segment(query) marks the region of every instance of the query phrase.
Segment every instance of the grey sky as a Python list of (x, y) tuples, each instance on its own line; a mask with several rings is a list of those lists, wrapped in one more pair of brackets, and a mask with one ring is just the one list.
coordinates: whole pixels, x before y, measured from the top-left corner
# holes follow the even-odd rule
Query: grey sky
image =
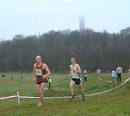
[(70, 28), (72, 30), (78, 29), (79, 25), (78, 26), (79, 17), (83, 16), (85, 19), (86, 23), (86, 27), (91, 28), (97, 31), (101, 31), (106, 30), (110, 32), (117, 32), (124, 28), (130, 26), (130, 0), (0, 0), (0, 39), (10, 39), (16, 34), (25, 34), (23, 35), (36, 34), (46, 32), (50, 30), (62, 30)]

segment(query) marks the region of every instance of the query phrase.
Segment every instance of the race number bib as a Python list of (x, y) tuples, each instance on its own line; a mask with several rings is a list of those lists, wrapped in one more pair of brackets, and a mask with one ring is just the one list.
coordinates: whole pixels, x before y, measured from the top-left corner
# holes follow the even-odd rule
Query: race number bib
[(43, 74), (42, 70), (40, 69), (36, 69), (36, 71), (35, 71), (37, 76), (42, 76)]

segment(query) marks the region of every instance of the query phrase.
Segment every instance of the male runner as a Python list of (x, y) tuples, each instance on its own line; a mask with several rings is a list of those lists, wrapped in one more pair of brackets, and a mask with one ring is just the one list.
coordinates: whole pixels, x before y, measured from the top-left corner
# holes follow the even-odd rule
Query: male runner
[(117, 75), (117, 82), (121, 82), (121, 78), (122, 72), (123, 72), (122, 67), (121, 68), (118, 64), (116, 71)]
[(46, 85), (46, 84), (48, 77), (51, 73), (48, 67), (44, 62), (43, 64), (42, 57), (40, 56), (36, 56), (35, 61), (36, 59), (36, 63), (34, 63), (33, 72), (33, 76), (34, 74), (33, 80), (37, 81), (36, 82), (36, 88), (37, 94), (39, 98), (38, 107), (42, 106), (43, 97)]

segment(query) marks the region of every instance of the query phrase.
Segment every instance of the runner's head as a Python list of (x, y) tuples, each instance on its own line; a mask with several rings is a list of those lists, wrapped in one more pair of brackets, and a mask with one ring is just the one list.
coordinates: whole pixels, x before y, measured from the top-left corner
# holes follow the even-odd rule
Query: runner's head
[(35, 57), (36, 63), (41, 63), (42, 61), (42, 57), (39, 55)]
[(71, 63), (74, 64), (76, 63), (76, 59), (75, 58), (71, 58)]

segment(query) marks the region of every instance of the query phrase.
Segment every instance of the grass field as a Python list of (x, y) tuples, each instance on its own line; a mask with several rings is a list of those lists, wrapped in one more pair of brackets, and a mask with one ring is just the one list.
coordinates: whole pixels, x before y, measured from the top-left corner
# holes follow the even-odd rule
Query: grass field
[[(37, 107), (37, 100), (35, 99), (22, 99), (21, 101), (21, 105), (19, 108), (17, 105), (17, 99), (0, 100), (0, 116), (130, 116), (130, 82), (129, 82), (124, 85), (124, 86), (109, 93), (105, 94), (99, 96), (87, 97), (85, 101), (81, 101), (81, 99), (79, 98), (72, 102), (67, 99), (52, 99), (44, 100), (44, 104), (41, 108)], [(1, 77), (1, 75), (4, 73), (0, 73), (0, 92), (0, 97), (6, 96), (15, 95), (17, 90), (21, 91), (20, 92), (20, 95), (27, 96), (36, 96), (35, 89), (35, 85), (33, 81), (32, 80), (32, 75), (29, 73), (5, 73), (5, 77)], [(68, 96), (69, 94), (69, 79), (63, 74), (56, 74), (52, 75), (52, 90), (47, 90), (45, 94), (45, 96)], [(106, 90), (114, 87), (112, 83), (106, 83), (105, 81), (97, 80), (95, 74), (92, 74), (91, 78), (88, 81), (83, 83), (85, 90), (86, 94), (94, 93)], [(107, 80), (111, 80), (111, 74), (103, 74), (103, 79)], [(125, 79), (129, 76), (127, 74), (123, 74), (123, 79)], [(78, 95), (78, 90), (76, 86), (75, 91), (76, 95)], [(20, 77), (23, 76), (23, 79)]]

